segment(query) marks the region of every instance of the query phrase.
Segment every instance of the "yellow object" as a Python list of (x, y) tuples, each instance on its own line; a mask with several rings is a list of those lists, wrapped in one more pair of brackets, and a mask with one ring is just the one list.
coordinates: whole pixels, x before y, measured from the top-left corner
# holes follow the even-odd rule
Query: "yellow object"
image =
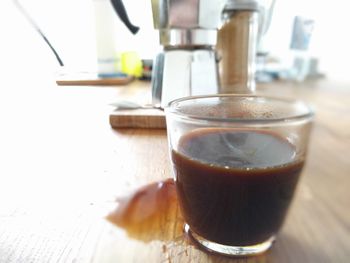
[(135, 77), (141, 77), (143, 69), (142, 68), (142, 62), (137, 52), (129, 51), (131, 52), (123, 52), (121, 55), (121, 69), (123, 73), (134, 76)]

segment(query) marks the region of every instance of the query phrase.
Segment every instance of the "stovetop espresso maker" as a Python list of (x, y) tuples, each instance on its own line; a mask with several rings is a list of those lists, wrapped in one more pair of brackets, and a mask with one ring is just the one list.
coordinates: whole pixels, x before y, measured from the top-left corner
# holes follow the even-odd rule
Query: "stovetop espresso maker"
[[(255, 89), (255, 67), (256, 49), (269, 26), (274, 5), (276, 0), (151, 0), (154, 26), (159, 32), (160, 43), (163, 48), (162, 52), (155, 57), (154, 61), (152, 79), (152, 102), (154, 106), (164, 108), (170, 101), (184, 96), (226, 93), (252, 93)], [(109, 0), (121, 20), (132, 33), (136, 34), (139, 29), (130, 22), (122, 0)], [(63, 63), (55, 50), (41, 31), (20, 4), (16, 2), (19, 9), (40, 34), (54, 53), (62, 67)], [(96, 0), (97, 4), (106, 0)]]
[[(153, 67), (152, 84), (152, 103), (164, 108), (171, 100), (185, 96), (224, 93), (252, 93), (256, 89), (254, 80), (256, 49), (261, 37), (268, 27), (275, 0), (151, 0), (154, 26), (159, 32), (160, 43), (163, 48), (162, 52), (155, 58)], [(119, 7), (123, 12), (118, 11), (120, 17), (128, 17), (124, 15), (120, 16), (125, 11), (120, 0), (111, 0), (114, 7)], [(130, 22), (126, 19), (126, 25), (130, 28)]]

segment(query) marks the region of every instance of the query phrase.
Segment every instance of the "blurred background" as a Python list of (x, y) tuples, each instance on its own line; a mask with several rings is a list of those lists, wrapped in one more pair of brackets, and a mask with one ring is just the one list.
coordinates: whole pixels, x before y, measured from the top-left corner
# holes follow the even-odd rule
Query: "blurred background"
[[(332, 79), (343, 80), (350, 80), (346, 65), (350, 58), (350, 36), (347, 32), (347, 28), (350, 22), (346, 1), (336, 0), (331, 2), (312, 0), (277, 0), (275, 6), (270, 28), (266, 35), (260, 48), (265, 55), (262, 70), (268, 72), (269, 76), (290, 78), (290, 70), (299, 62), (295, 60), (296, 56), (303, 58), (301, 64), (307, 58), (307, 67), (312, 77), (325, 76)], [(20, 2), (46, 35), (61, 57), (67, 67), (80, 71), (85, 70), (92, 71), (96, 70), (97, 44), (96, 10), (95, 4), (104, 0), (28, 0)], [(0, 27), (3, 35), (0, 45), (1, 50), (0, 56), (9, 58), (7, 62), (3, 61), (0, 65), (23, 71), (25, 66), (36, 65), (52, 72), (58, 68), (58, 63), (50, 50), (41, 38), (15, 6), (12, 0), (1, 1), (0, 8)], [(115, 14), (113, 18), (113, 33), (110, 38), (118, 52), (132, 51), (137, 53), (141, 59), (153, 59), (160, 49), (158, 37), (158, 33), (153, 29), (151, 9), (151, 0), (124, 0), (124, 4), (133, 24), (140, 26), (139, 34), (132, 35), (121, 22)], [(291, 49), (293, 31), (296, 17), (301, 17), (312, 23), (312, 29), (309, 36), (307, 48), (301, 52)], [(260, 81), (269, 81), (269, 78), (262, 77)]]

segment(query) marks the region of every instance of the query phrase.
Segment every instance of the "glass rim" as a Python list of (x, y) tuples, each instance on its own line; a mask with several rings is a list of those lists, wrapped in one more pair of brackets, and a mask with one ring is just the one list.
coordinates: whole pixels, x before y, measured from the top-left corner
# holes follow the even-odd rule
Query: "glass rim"
[[(314, 117), (314, 110), (308, 104), (303, 101), (298, 99), (288, 98), (281, 97), (268, 95), (250, 94), (215, 94), (211, 95), (203, 95), (189, 96), (183, 97), (170, 101), (164, 109), (166, 114), (170, 113), (179, 117), (182, 119), (196, 121), (204, 121), (208, 122), (209, 121), (227, 123), (254, 123), (258, 124), (275, 123), (295, 122), (300, 121), (311, 119)], [(175, 108), (176, 105), (182, 102), (199, 99), (208, 99), (210, 98), (246, 98), (263, 99), (273, 101), (277, 101), (286, 103), (290, 104), (300, 104), (305, 108), (305, 113), (293, 114), (287, 117), (279, 117), (263, 119), (261, 118), (248, 118), (250, 119), (227, 117), (223, 117), (201, 116), (197, 114), (186, 114), (181, 112)]]

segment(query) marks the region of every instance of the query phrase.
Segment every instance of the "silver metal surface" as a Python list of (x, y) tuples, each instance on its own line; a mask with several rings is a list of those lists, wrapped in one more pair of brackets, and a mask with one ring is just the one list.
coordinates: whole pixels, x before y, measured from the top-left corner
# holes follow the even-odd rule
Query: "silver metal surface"
[(219, 89), (216, 59), (216, 55), (214, 49), (197, 49), (193, 50), (176, 49), (165, 51), (158, 56), (154, 67), (155, 71), (155, 75), (152, 81), (152, 104), (158, 104), (162, 108), (166, 107), (169, 102), (175, 99), (192, 95), (217, 94)]
[(155, 104), (160, 104), (161, 102), (163, 83), (164, 59), (165, 55), (164, 53), (163, 53), (159, 53), (156, 57), (156, 58), (153, 64), (152, 77), (152, 103)]
[(224, 10), (254, 10), (258, 11), (260, 8), (261, 4), (261, 0), (228, 0), (226, 3)]
[(217, 29), (221, 24), (221, 14), (227, 0), (152, 0), (152, 7), (154, 27), (157, 29), (172, 29), (176, 28), (187, 29), (193, 29), (197, 28), (208, 29)]
[(159, 31), (160, 35), (160, 44), (166, 47), (172, 46), (170, 47), (201, 46), (215, 46), (217, 39), (217, 30), (213, 29), (191, 29), (193, 30), (185, 29), (164, 29)]

